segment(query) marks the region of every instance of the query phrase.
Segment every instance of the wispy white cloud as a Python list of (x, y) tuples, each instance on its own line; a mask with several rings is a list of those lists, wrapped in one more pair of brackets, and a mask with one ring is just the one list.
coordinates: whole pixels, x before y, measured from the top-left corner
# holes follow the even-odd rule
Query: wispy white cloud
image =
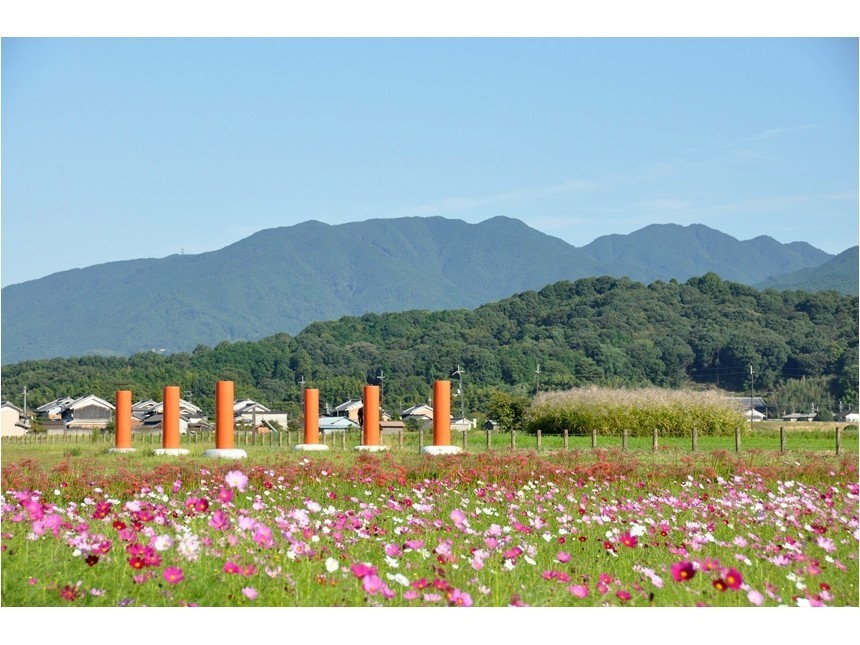
[(807, 124), (805, 125), (783, 127), (777, 127), (768, 129), (741, 140), (745, 142), (776, 138), (791, 133), (813, 129), (820, 127), (816, 124)]
[(406, 209), (403, 213), (409, 215), (421, 215), (436, 214), (446, 212), (460, 212), (471, 209), (484, 206), (528, 199), (534, 199), (553, 195), (577, 192), (587, 192), (599, 190), (601, 185), (591, 181), (580, 179), (570, 179), (561, 183), (502, 192), (490, 195), (473, 197), (451, 197), (438, 200)]

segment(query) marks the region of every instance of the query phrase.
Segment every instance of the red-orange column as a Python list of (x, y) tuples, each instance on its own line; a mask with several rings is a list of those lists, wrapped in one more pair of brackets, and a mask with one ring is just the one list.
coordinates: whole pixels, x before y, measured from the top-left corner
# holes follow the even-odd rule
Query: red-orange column
[(128, 390), (116, 391), (116, 410), (115, 433), (115, 447), (119, 449), (127, 449), (131, 448), (131, 442), (132, 392)]
[(218, 381), (216, 384), (216, 390), (215, 394), (216, 402), (216, 449), (234, 449), (234, 383), (231, 381)]
[(304, 404), (304, 444), (319, 444), (319, 389), (305, 389)]
[(450, 395), (451, 386), (450, 381), (435, 381), (433, 389), (433, 444), (436, 446), (446, 446), (450, 445), (451, 424), (450, 425), (451, 393)]
[(163, 392), (163, 435), (162, 447), (165, 449), (176, 449), (180, 448), (180, 429), (179, 425), (180, 421), (180, 387), (176, 386), (165, 386)]
[(374, 446), (380, 445), (379, 404), (379, 386), (371, 385), (364, 385), (363, 413), (364, 428), (363, 439), (363, 445)]

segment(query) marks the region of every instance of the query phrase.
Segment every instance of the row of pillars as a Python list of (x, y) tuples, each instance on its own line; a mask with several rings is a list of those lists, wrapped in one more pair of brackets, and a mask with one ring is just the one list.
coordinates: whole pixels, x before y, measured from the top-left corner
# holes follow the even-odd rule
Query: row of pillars
[[(247, 456), (246, 451), (234, 448), (234, 385), (232, 381), (218, 381), (216, 385), (216, 449), (204, 451), (204, 456), (232, 458), (243, 458)], [(184, 455), (190, 451), (180, 447), (180, 386), (165, 386), (163, 390), (163, 417), (162, 448), (154, 451), (158, 455)], [(132, 391), (119, 389), (116, 393), (116, 408), (115, 447), (111, 452), (133, 452), (131, 424), (132, 414)]]
[[(234, 449), (234, 385), (232, 381), (218, 381), (216, 385), (216, 418), (215, 449), (204, 451), (204, 456), (235, 458), (247, 457), (246, 451)], [(422, 453), (434, 455), (459, 453), (461, 448), (451, 445), (450, 409), (451, 405), (450, 381), (435, 381), (433, 387), (434, 416), (433, 427), (433, 445), (422, 448)], [(189, 450), (180, 448), (180, 388), (176, 386), (165, 386), (163, 392), (163, 421), (162, 448), (154, 452), (159, 455), (186, 455)], [(379, 451), (389, 449), (381, 444), (379, 417), (380, 404), (379, 386), (365, 385), (363, 405), (364, 413), (362, 445), (356, 447), (358, 451)], [(307, 451), (317, 451), (328, 450), (328, 445), (319, 442), (319, 389), (307, 388), (304, 392), (304, 443), (294, 446), (294, 450)], [(114, 452), (133, 452), (131, 424), (132, 414), (132, 391), (119, 389), (116, 393), (116, 438)]]
[[(451, 445), (451, 426), (450, 421), (451, 399), (451, 381), (435, 381), (433, 385), (433, 406), (434, 410), (433, 431), (433, 445), (422, 448), (422, 454), (436, 455), (455, 454), (461, 451), (459, 447)], [(379, 386), (365, 384), (363, 394), (363, 415), (362, 444), (355, 448), (360, 451), (381, 451), (388, 450), (387, 446), (382, 445), (380, 439), (380, 395)], [(295, 450), (328, 450), (328, 445), (319, 443), (319, 389), (307, 388), (304, 392), (304, 443), (294, 447)]]

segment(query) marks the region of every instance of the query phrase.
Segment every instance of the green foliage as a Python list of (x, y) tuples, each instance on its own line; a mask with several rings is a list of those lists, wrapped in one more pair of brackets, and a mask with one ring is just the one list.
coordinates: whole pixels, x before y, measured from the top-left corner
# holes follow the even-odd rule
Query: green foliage
[[(712, 271), (729, 280), (754, 284), (772, 275), (820, 265), (832, 256), (804, 244), (783, 245), (764, 237), (742, 242), (704, 226), (653, 225), (626, 236), (605, 236), (580, 249), (534, 230), (513, 219), (498, 217), (476, 225), (436, 217), (373, 220), (336, 226), (314, 222), (263, 231), (220, 250), (204, 254), (106, 263), (5, 287), (2, 292), (3, 363), (64, 356), (191, 352), (200, 357), (199, 346), (261, 338), (279, 332), (295, 333), (316, 321), (369, 312), (472, 307), (557, 281), (607, 274), (645, 282), (686, 278)], [(409, 338), (408, 319), (368, 320), (369, 342), (375, 346), (393, 336)], [(612, 278), (598, 278), (575, 294), (586, 301), (610, 294)], [(536, 294), (511, 300), (508, 317), (522, 319)], [(306, 356), (295, 356), (291, 369), (308, 376)], [(528, 323), (537, 327), (547, 324), (537, 316)], [(514, 358), (513, 378), (523, 379)], [(338, 345), (342, 339), (335, 333), (328, 340)], [(490, 329), (498, 322), (491, 316), (485, 322)], [(656, 351), (646, 346), (639, 348), (646, 354)], [(586, 361), (581, 368), (587, 372), (592, 368)], [(645, 365), (643, 377), (653, 370)]]
[(294, 337), (283, 333), (257, 341), (223, 342), (212, 348), (198, 346), (192, 354), (144, 352), (126, 358), (93, 356), (23, 362), (2, 367), (2, 395), (20, 406), (22, 389), (27, 386), (31, 409), (61, 396), (79, 396), (92, 393), (112, 401), (117, 389), (132, 389), (134, 399), (161, 399), (164, 385), (176, 385), (209, 415), (213, 414), (215, 381), (233, 379), (237, 398), (249, 397), (298, 419), (300, 415), (300, 380), (321, 390), (321, 402), (336, 406), (348, 398), (360, 398), (362, 386), (384, 374), (383, 407), (394, 412), (431, 399), (433, 379), (449, 379), (457, 364), (464, 370), (464, 410), (469, 418), (485, 413), (491, 416), (504, 397), (530, 398), (536, 390), (536, 369), (541, 365), (540, 390), (563, 390), (595, 384), (616, 388), (714, 386), (728, 391), (766, 395), (792, 379), (815, 379), (824, 393), (813, 400), (819, 405), (841, 401), (846, 408), (857, 403), (858, 298), (830, 292), (760, 291), (708, 274), (685, 282), (655, 282), (647, 286), (628, 279), (604, 277), (554, 283), (537, 292), (530, 290), (474, 310), (422, 311), (365, 315), (312, 325)]
[(594, 429), (600, 435), (618, 436), (626, 429), (631, 436), (650, 436), (655, 428), (661, 436), (689, 436), (694, 428), (704, 436), (725, 436), (744, 426), (744, 418), (727, 403), (725, 397), (715, 392), (676, 391), (654, 388), (624, 390), (591, 387), (563, 392), (540, 394), (526, 414), (525, 429), (534, 434), (539, 428), (542, 433), (561, 434), (566, 428), (572, 435), (590, 435)]
[(760, 289), (772, 288), (782, 290), (791, 289), (795, 290), (816, 291), (832, 290), (847, 295), (857, 294), (860, 287), (860, 280), (858, 280), (858, 247), (855, 246), (841, 253), (834, 258), (816, 267), (806, 268), (772, 277), (756, 285)]

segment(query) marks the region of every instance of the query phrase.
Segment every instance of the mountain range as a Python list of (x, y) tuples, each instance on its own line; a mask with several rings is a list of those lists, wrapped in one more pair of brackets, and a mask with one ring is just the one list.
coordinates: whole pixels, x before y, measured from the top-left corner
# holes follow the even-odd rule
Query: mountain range
[(475, 225), (439, 217), (371, 220), (338, 225), (309, 221), (293, 226), (264, 230), (214, 252), (114, 262), (66, 271), (2, 288), (2, 364), (40, 358), (82, 355), (126, 355), (149, 350), (172, 352), (229, 341), (258, 339), (279, 332), (296, 333), (312, 322), (371, 312), (468, 308), (562, 280), (606, 275), (644, 282), (682, 280), (712, 272), (724, 279), (755, 286), (770, 280), (776, 288), (803, 288), (805, 284), (857, 294), (857, 247), (835, 257), (804, 242), (781, 243), (765, 235), (743, 242), (703, 225), (651, 225), (629, 235), (607, 235), (578, 248), (508, 217), (496, 217)]

